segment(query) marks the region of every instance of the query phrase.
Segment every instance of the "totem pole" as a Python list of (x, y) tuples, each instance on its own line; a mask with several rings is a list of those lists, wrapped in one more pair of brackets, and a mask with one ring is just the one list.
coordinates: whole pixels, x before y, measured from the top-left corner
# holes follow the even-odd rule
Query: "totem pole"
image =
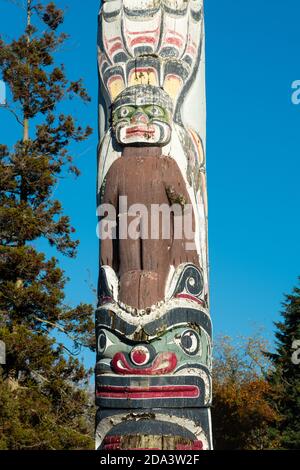
[(96, 373), (96, 403), (98, 407), (96, 437), (96, 449), (137, 449), (204, 450), (212, 449), (210, 410), (212, 390), (211, 383), (211, 340), (212, 328), (209, 312), (205, 151), (205, 62), (203, 0), (111, 0), (103, 3), (99, 17), (98, 55), (100, 84), (99, 103), (100, 142), (98, 156), (98, 192), (100, 249), (99, 302), (96, 314), (97, 356)]

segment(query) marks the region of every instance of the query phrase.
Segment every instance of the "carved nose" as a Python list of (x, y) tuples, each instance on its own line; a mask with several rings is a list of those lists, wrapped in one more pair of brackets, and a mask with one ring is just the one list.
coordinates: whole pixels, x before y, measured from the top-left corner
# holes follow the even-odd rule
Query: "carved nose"
[(149, 120), (147, 116), (147, 115), (141, 112), (137, 112), (132, 116), (131, 121), (132, 124), (136, 124), (141, 123), (146, 124), (150, 121)]
[(177, 358), (175, 352), (166, 352), (158, 354), (153, 361), (149, 350), (147, 355), (147, 346), (135, 346), (130, 353), (130, 362), (128, 355), (121, 352), (116, 353), (112, 359), (111, 364), (111, 368), (115, 373), (123, 375), (163, 375), (171, 372), (177, 367)]
[(150, 357), (150, 353), (147, 347), (143, 346), (137, 346), (132, 349), (132, 350), (130, 354), (130, 358), (133, 364), (137, 366), (142, 366), (146, 365), (149, 361)]

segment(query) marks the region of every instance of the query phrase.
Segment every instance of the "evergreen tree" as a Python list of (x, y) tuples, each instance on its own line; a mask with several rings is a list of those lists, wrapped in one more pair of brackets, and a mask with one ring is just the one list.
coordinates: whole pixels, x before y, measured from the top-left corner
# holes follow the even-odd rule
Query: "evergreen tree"
[(300, 448), (300, 424), (299, 420), (300, 412), (300, 326), (300, 287), (295, 287), (291, 295), (286, 295), (281, 314), (283, 319), (282, 321), (275, 323), (276, 329), (275, 335), (276, 339), (276, 353), (266, 353), (273, 363), (274, 369), (270, 374), (268, 380), (272, 387), (272, 392), (269, 398), (281, 415), (281, 419), (278, 424), (270, 429), (271, 434), (278, 437), (281, 448), (295, 450)]
[(26, 0), (26, 15), (23, 34), (9, 43), (0, 37), (0, 76), (9, 87), (14, 107), (6, 106), (12, 112), (20, 125), (20, 135), (11, 149), (3, 142), (0, 146), (0, 338), (6, 345), (6, 364), (0, 367), (0, 449), (59, 449), (88, 448), (93, 446), (89, 416), (91, 405), (86, 389), (89, 373), (78, 359), (66, 354), (66, 348), (55, 340), (58, 331), (69, 336), (76, 344), (94, 348), (93, 327), (93, 309), (91, 305), (81, 304), (74, 308), (68, 307), (64, 301), (65, 275), (55, 258), (48, 259), (33, 246), (33, 242), (42, 238), (47, 239), (50, 245), (66, 256), (75, 257), (78, 242), (71, 237), (74, 231), (59, 201), (53, 199), (52, 194), (58, 179), (68, 170), (78, 175), (78, 171), (69, 152), (69, 144), (84, 141), (91, 133), (90, 127), (80, 127), (72, 115), (59, 112), (58, 107), (64, 99), (77, 97), (85, 102), (90, 100), (81, 80), (71, 81), (67, 78), (64, 66), (55, 64), (55, 54), (67, 38), (66, 34), (57, 32), (64, 19), (63, 11), (52, 2), (45, 4), (32, 0)]

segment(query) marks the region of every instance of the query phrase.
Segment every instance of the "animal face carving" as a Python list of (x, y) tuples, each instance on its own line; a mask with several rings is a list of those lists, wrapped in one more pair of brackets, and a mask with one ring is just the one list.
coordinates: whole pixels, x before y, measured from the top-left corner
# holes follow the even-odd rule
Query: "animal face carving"
[(101, 328), (98, 332), (98, 362), (96, 367), (97, 383), (97, 398), (100, 405), (109, 406), (115, 405), (115, 400), (118, 400), (118, 406), (123, 407), (130, 399), (131, 407), (144, 406), (153, 406), (155, 400), (159, 400), (159, 405), (164, 407), (174, 404), (178, 406), (195, 406), (204, 405), (209, 402), (211, 393), (210, 378), (210, 338), (206, 331), (199, 328), (195, 329), (187, 325), (175, 325), (164, 333), (146, 342), (140, 342), (128, 341), (106, 328)]
[(194, 365), (197, 363), (210, 367), (210, 341), (206, 332), (201, 330), (197, 331), (191, 328), (178, 326), (147, 343), (139, 343), (122, 340), (111, 331), (105, 329), (101, 329), (98, 334), (98, 371), (102, 373), (106, 373), (112, 370), (118, 374), (125, 375), (129, 374), (134, 375), (161, 375), (172, 372), (176, 373), (178, 363), (181, 369), (191, 363)]
[(113, 105), (112, 120), (112, 125), (116, 139), (122, 145), (138, 144), (149, 145), (165, 145), (171, 140), (172, 105), (171, 100), (168, 96), (162, 89), (155, 87), (140, 85), (130, 87), (120, 94)]

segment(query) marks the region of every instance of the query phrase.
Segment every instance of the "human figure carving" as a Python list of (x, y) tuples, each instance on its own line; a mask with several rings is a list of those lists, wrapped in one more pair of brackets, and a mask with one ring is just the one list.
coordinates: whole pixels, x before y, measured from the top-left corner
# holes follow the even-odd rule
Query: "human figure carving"
[[(111, 205), (116, 209), (118, 222), (117, 241), (113, 241), (111, 237), (101, 241), (101, 264), (111, 266), (118, 274), (120, 280), (119, 299), (124, 304), (140, 310), (146, 309), (164, 300), (166, 281), (171, 264), (176, 267), (183, 263), (190, 262), (199, 265), (196, 249), (187, 249), (187, 244), (194, 241), (187, 238), (184, 229), (184, 217), (190, 217), (193, 233), (194, 217), (191, 202), (184, 179), (176, 162), (171, 157), (162, 155), (162, 146), (168, 142), (171, 132), (170, 128), (171, 110), (166, 93), (159, 89), (150, 89), (140, 86), (127, 90), (113, 106), (113, 127), (117, 141), (123, 145), (122, 156), (112, 164), (106, 176), (102, 203)], [(128, 227), (138, 216), (122, 212), (120, 197), (126, 197), (128, 209), (137, 203), (146, 208), (146, 214), (141, 214), (139, 221), (140, 236), (134, 238), (120, 238), (120, 225), (126, 217)], [(165, 212), (168, 216), (167, 221), (160, 212), (159, 218), (153, 216), (153, 207), (176, 208)], [(176, 232), (176, 218), (181, 218), (177, 227), (181, 225), (182, 229), (179, 240)], [(159, 231), (155, 227), (159, 219)]]

